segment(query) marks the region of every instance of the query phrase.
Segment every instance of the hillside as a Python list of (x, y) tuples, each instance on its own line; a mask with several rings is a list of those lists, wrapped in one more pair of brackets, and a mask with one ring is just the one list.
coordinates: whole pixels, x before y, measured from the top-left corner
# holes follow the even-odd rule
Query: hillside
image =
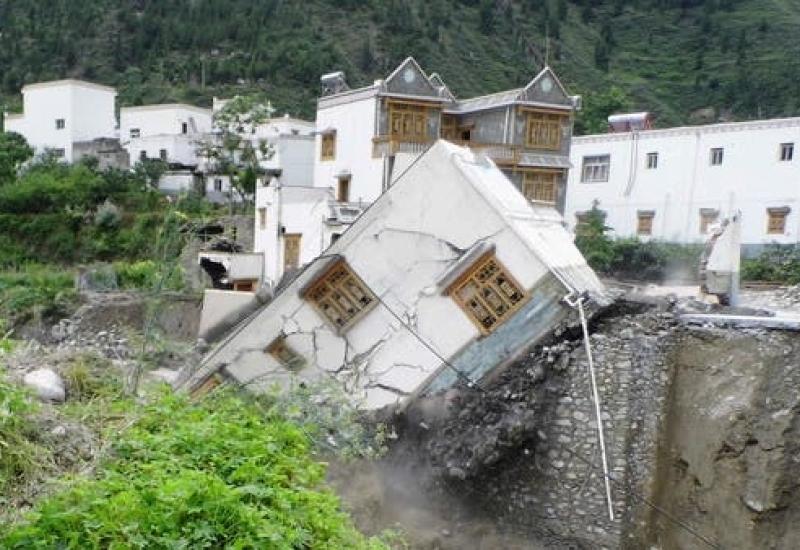
[[(655, 111), (662, 126), (690, 121), (692, 111), (710, 106), (717, 110), (710, 118), (742, 119), (799, 114), (800, 103), (792, 83), (800, 62), (800, 0), (405, 0), (308, 0), (301, 3), (278, 0), (5, 0), (0, 6), (0, 105), (19, 109), (18, 89), (27, 82), (66, 77), (80, 77), (118, 86), (122, 105), (178, 100), (209, 105), (211, 97), (259, 88), (266, 91), (279, 109), (312, 118), (320, 74), (335, 69), (345, 70), (352, 86), (383, 76), (406, 55), (414, 55), (427, 70), (440, 72), (457, 95), (466, 97), (522, 84), (541, 67), (548, 49), (551, 63), (574, 92), (585, 94), (590, 110), (595, 97), (618, 85), (630, 101), (625, 107)], [(613, 101), (624, 106), (624, 96)]]

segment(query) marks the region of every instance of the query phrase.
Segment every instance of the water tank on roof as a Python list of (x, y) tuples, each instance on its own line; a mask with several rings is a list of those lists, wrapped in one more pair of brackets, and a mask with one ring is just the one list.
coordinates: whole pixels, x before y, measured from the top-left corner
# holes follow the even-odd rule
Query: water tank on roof
[(350, 89), (346, 82), (345, 77), (345, 73), (341, 71), (324, 74), (321, 78), (321, 96), (325, 96), (337, 94)]
[(652, 128), (652, 115), (648, 112), (640, 112), (636, 113), (616, 114), (608, 117), (609, 133), (627, 132), (642, 130), (647, 130)]

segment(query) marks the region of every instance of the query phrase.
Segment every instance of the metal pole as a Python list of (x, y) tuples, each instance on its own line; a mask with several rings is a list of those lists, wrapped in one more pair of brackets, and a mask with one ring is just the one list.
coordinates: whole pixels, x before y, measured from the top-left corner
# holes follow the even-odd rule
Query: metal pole
[(595, 372), (587, 325), (583, 307), (583, 298), (579, 297), (576, 301), (580, 317), (589, 369), (595, 410), (597, 428), (601, 453), (602, 464), (609, 517), (612, 522), (615, 518), (614, 513), (606, 451), (601, 414), (600, 400), (597, 388)]

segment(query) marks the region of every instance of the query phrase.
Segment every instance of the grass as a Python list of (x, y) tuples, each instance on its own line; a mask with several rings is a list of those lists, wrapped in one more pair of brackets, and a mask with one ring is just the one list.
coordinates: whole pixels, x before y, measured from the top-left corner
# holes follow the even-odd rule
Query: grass
[(77, 301), (77, 296), (74, 287), (73, 275), (71, 271), (37, 264), (29, 264), (17, 269), (0, 272), (0, 319), (5, 319), (11, 326), (35, 319), (55, 320), (67, 314)]

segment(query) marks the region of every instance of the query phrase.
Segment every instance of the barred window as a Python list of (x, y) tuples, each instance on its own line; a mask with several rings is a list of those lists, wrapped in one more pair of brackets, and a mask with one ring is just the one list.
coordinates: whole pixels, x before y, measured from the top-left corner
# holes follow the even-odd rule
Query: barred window
[(493, 254), (488, 254), (476, 262), (474, 266), (451, 285), (447, 292), (456, 302), (476, 325), (483, 334), (487, 334), (491, 332), (525, 302), (528, 296)]
[(722, 165), (724, 156), (724, 148), (712, 148), (710, 152), (710, 165)]
[(272, 356), (285, 368), (289, 370), (296, 371), (302, 369), (306, 364), (306, 359), (289, 346), (286, 341), (286, 337), (282, 335), (277, 338), (266, 348), (265, 352)]
[(598, 155), (596, 156), (587, 156), (583, 157), (581, 180), (582, 183), (605, 182), (609, 181), (610, 160), (610, 155)]
[(647, 154), (647, 169), (657, 169), (658, 165), (658, 152), (651, 152)]
[(308, 288), (303, 297), (311, 302), (320, 313), (340, 332), (344, 331), (350, 327), (377, 304), (377, 300), (375, 296), (363, 282), (350, 268), (344, 260), (340, 260)]
[(557, 196), (557, 182), (558, 174), (555, 172), (533, 171), (529, 172), (525, 172), (523, 176), (523, 194), (528, 200), (555, 204)]
[(526, 147), (533, 148), (556, 150), (561, 146), (562, 123), (565, 117), (556, 114), (538, 113), (529, 113), (527, 119)]
[(427, 126), (428, 112), (425, 106), (394, 102), (389, 102), (389, 132), (392, 138), (403, 140), (418, 141), (426, 141), (428, 138), (428, 130)]

